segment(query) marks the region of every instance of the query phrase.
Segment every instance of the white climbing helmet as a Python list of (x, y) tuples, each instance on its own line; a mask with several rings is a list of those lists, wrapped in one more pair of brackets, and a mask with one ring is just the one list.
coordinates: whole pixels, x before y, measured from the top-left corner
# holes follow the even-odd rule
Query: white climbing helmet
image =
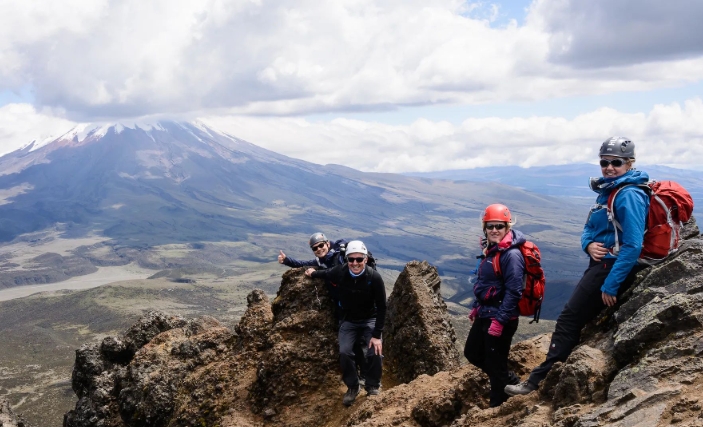
[(357, 253), (361, 253), (366, 256), (368, 253), (367, 249), (363, 242), (358, 240), (354, 240), (349, 242), (346, 246), (346, 250), (345, 252), (347, 256), (350, 254)]

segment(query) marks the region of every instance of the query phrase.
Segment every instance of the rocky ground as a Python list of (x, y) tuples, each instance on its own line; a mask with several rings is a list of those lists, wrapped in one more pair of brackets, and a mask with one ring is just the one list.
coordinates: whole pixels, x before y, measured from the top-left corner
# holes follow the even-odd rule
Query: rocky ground
[[(487, 377), (470, 365), (458, 365), (454, 332), (439, 294), (437, 271), (425, 263), (409, 263), (399, 278), (389, 300), (389, 319), (382, 394), (373, 397), (361, 396), (349, 409), (340, 404), (344, 388), (339, 379), (335, 333), (330, 304), (321, 282), (305, 278), (300, 269), (286, 272), (275, 300), (270, 301), (262, 291), (251, 292), (247, 311), (233, 330), (206, 316), (192, 319), (152, 312), (122, 334), (83, 346), (77, 351), (72, 383), (79, 402), (65, 417), (64, 426), (345, 426), (349, 427), (374, 426), (562, 426), (703, 426), (703, 242), (694, 223), (689, 225), (688, 239), (677, 255), (660, 265), (643, 271), (615, 309), (606, 310), (584, 332), (582, 342), (565, 363), (556, 365), (537, 392), (513, 398), (499, 408), (487, 408)], [(544, 358), (549, 336), (543, 335), (513, 345), (510, 367), (523, 377)]]

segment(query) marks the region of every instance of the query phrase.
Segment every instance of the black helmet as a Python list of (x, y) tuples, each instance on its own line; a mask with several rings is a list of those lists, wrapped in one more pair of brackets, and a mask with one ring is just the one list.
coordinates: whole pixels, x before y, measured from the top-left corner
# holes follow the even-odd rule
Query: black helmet
[(599, 156), (611, 156), (631, 159), (635, 159), (635, 145), (629, 138), (617, 136), (614, 136), (603, 142), (600, 148)]
[(311, 247), (320, 242), (327, 242), (328, 240), (325, 235), (321, 232), (316, 232), (310, 236), (309, 242), (309, 246)]

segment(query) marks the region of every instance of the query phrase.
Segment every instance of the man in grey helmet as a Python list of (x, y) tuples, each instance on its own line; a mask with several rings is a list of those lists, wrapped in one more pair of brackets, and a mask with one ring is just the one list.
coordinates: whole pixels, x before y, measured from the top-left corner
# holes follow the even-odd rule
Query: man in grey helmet
[(282, 250), (279, 251), (278, 260), (279, 263), (293, 268), (307, 266), (314, 266), (324, 268), (331, 268), (339, 264), (344, 264), (344, 256), (340, 248), (334, 249), (331, 243), (322, 232), (316, 232), (309, 237), (309, 245), (316, 259), (305, 261), (300, 261), (287, 256)]
[[(626, 137), (612, 137), (603, 142), (599, 152), (601, 177), (591, 179), (591, 189), (598, 194), (596, 203), (589, 213), (581, 238), (582, 249), (589, 257), (589, 265), (558, 318), (545, 361), (532, 370), (528, 380), (516, 385), (507, 385), (503, 391), (510, 396), (527, 394), (535, 390), (557, 361), (564, 362), (579, 342), (582, 328), (599, 314), (603, 308), (615, 305), (619, 296), (634, 280), (636, 272), (643, 267), (637, 264), (642, 247), (649, 204), (649, 196), (638, 185), (647, 183), (649, 178), (646, 173), (632, 168), (635, 161), (635, 144)], [(607, 205), (611, 191), (621, 188), (614, 201), (613, 213), (620, 225), (616, 228), (608, 213)]]

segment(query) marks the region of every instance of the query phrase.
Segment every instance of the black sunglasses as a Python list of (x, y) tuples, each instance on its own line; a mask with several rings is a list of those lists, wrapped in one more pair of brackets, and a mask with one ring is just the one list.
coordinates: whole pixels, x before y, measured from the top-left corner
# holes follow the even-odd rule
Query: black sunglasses
[(501, 230), (503, 229), (507, 226), (504, 224), (488, 224), (484, 227), (488, 230), (492, 230), (494, 229)]
[(605, 159), (601, 159), (600, 161), (600, 165), (602, 168), (606, 168), (610, 165), (611, 165), (616, 168), (619, 167), (624, 166), (622, 165), (626, 163), (624, 160), (620, 159), (615, 159), (609, 160)]
[(324, 242), (311, 246), (312, 251), (316, 251), (321, 248), (325, 246), (325, 244), (327, 243)]
[(363, 257), (348, 257), (347, 260), (350, 263), (355, 263), (353, 262), (359, 263), (359, 264), (363, 262), (365, 258)]

